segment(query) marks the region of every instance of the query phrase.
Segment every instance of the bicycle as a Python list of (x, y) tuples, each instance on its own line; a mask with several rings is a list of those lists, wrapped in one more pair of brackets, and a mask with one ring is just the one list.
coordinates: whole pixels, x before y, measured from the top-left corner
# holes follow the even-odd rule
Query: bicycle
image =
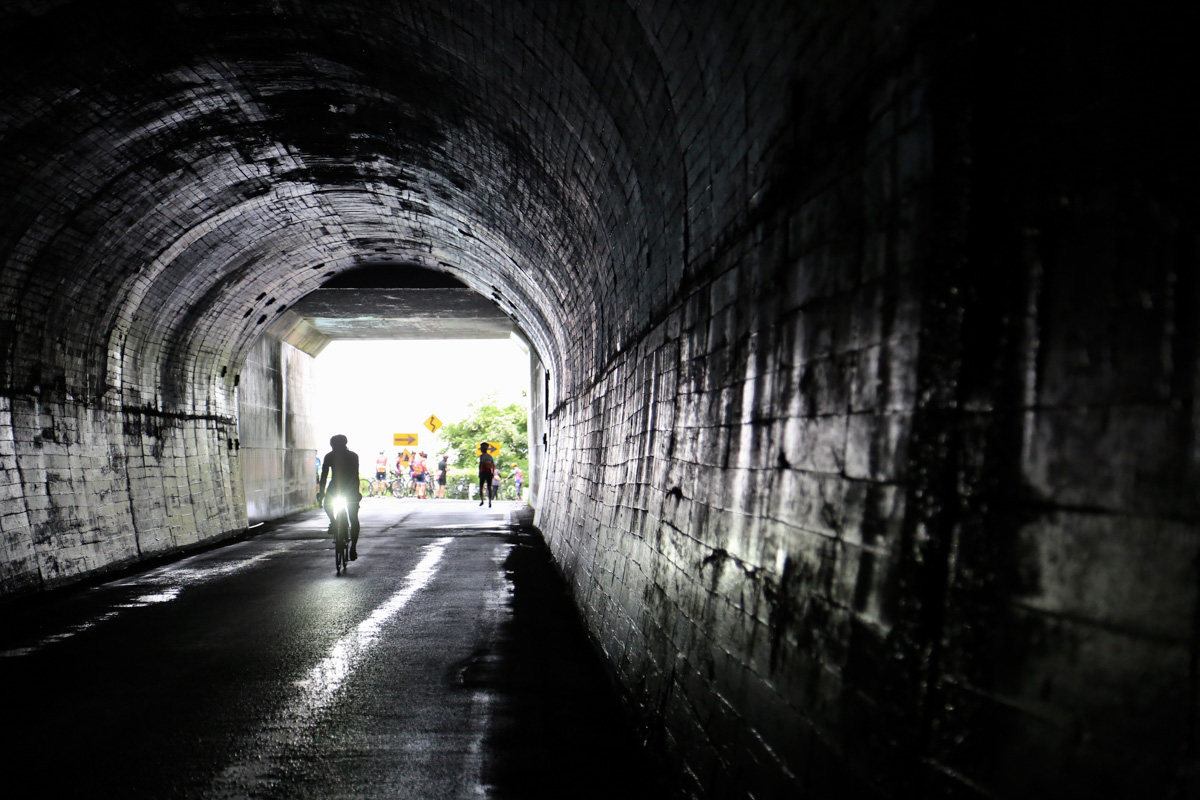
[(401, 498), (411, 495), (411, 490), (410, 485), (408, 480), (402, 477), (398, 476), (390, 483), (390, 492), (393, 497), (397, 498)]
[(348, 568), (350, 544), (349, 523), (347, 504), (345, 497), (336, 494), (331, 501), (333, 513), (333, 522), (332, 526), (335, 543), (335, 566), (338, 575), (344, 568)]
[(371, 481), (364, 477), (360, 477), (359, 484), (359, 491), (360, 497), (365, 497), (370, 496), (371, 486)]

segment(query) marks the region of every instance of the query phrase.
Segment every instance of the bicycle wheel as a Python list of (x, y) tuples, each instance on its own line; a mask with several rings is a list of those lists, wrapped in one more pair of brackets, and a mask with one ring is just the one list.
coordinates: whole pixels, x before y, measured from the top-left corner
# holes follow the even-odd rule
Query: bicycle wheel
[(348, 520), (344, 515), (339, 515), (335, 524), (335, 567), (338, 574), (344, 568), (348, 566), (348, 538)]
[(359, 492), (361, 496), (369, 496), (371, 484), (368, 479), (360, 477), (359, 486)]

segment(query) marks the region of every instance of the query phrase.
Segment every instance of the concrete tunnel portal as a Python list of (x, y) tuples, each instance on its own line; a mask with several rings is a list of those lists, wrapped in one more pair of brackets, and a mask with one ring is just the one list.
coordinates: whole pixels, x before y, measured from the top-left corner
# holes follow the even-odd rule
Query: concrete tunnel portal
[[(0, 5), (0, 594), (11, 597), (64, 585), (245, 529), (248, 491), (266, 491), (265, 517), (292, 508), (287, 411), (269, 393), (281, 365), (300, 371), (323, 337), (348, 333), (337, 304), (382, 302), (389, 290), (335, 300), (337, 279), (365, 268), (395, 277), (415, 268), (453, 278), (452, 295), (523, 335), (547, 379), (532, 381), (544, 429), (535, 520), (630, 711), (689, 797), (1195, 796), (1199, 771), (1200, 455), (1195, 395), (1200, 369), (1197, 120), (1170, 84), (1195, 70), (1190, 8), (1080, 17), (1065, 4), (1020, 2), (999, 7), (936, 0), (857, 4), (810, 1), (475, 2), (14, 0)], [(273, 416), (254, 444), (280, 465), (264, 489), (238, 431), (251, 415)], [(419, 322), (397, 294), (358, 320)]]

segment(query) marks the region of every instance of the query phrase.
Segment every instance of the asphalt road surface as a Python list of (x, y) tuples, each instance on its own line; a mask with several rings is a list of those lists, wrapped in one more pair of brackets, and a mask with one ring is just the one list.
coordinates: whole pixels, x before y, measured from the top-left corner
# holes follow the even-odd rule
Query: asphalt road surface
[(255, 798), (662, 798), (661, 772), (644, 757), (569, 605), (537, 532), (513, 524), (528, 517), (515, 502), (482, 509), (470, 501), (364, 500), (358, 560), (337, 576), (325, 516), (318, 510), (265, 526), (244, 540), (98, 584), (0, 605), (0, 684), (6, 693), (0, 761), (5, 765), (5, 797)]

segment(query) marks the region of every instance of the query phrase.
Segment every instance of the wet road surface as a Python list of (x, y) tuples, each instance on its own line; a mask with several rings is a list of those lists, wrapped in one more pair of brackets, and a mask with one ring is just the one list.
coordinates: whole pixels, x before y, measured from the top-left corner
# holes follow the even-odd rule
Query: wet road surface
[(358, 560), (337, 576), (323, 512), (309, 512), (264, 527), (247, 539), (132, 575), (0, 606), (0, 684), (6, 688), (4, 762), (9, 768), (7, 797), (85, 796), (241, 798), (418, 798), (663, 797), (661, 778), (639, 749), (535, 532), (512, 524), (528, 517), (517, 503), (498, 503), (491, 510), (466, 501), (364, 500)]

